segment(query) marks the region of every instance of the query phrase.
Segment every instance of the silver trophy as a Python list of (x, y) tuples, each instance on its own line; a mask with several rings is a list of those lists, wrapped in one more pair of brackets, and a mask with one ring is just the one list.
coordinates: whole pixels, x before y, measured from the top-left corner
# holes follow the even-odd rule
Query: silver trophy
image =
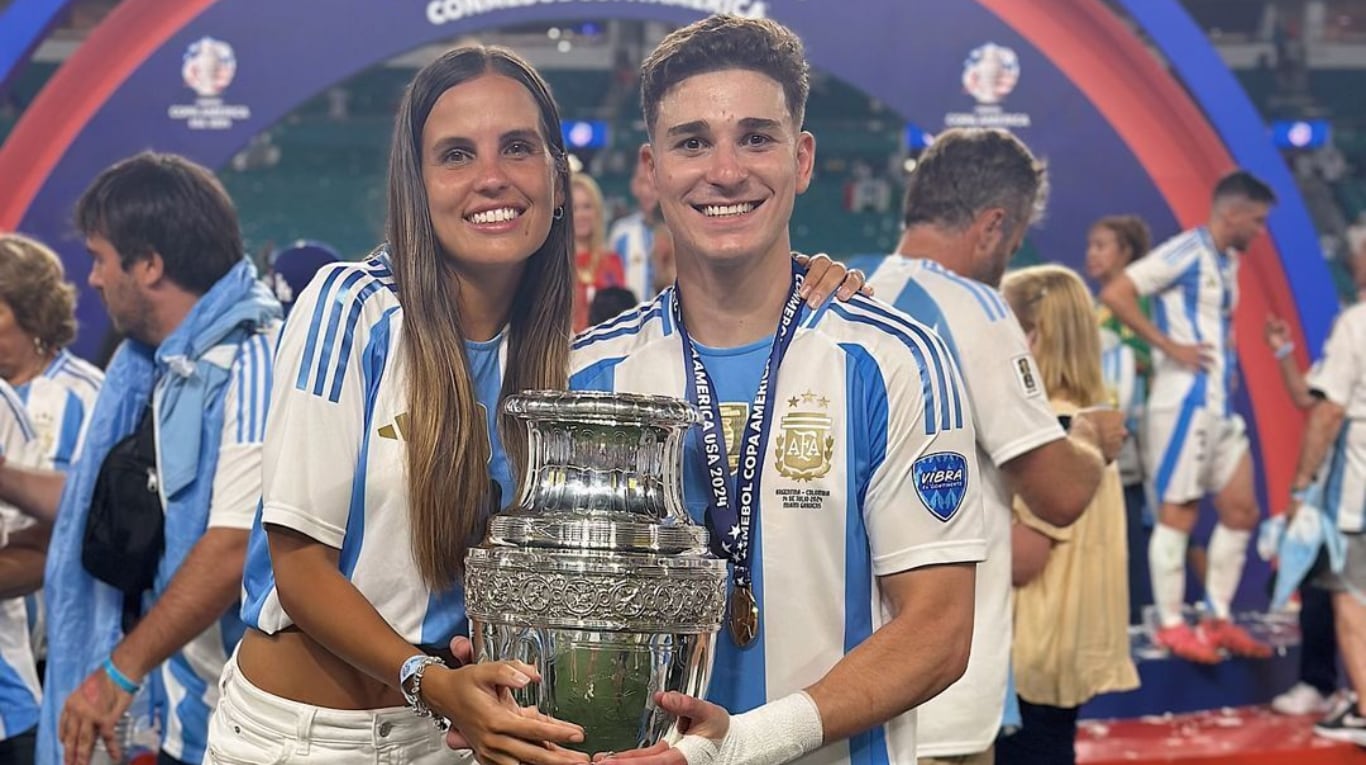
[(619, 751), (651, 745), (672, 733), (677, 720), (653, 704), (654, 692), (672, 690), (699, 697), (706, 694), (716, 637), (725, 609), (726, 563), (708, 553), (708, 533), (688, 517), (681, 492), (683, 435), (700, 418), (690, 403), (666, 397), (594, 393), (530, 392), (507, 398), (504, 410), (527, 423), (529, 456), (519, 500), (490, 519), (486, 540), (466, 556), (465, 595), (476, 661), (516, 659), (537, 667), (543, 680), (515, 693), (519, 703), (585, 727), (584, 752)]

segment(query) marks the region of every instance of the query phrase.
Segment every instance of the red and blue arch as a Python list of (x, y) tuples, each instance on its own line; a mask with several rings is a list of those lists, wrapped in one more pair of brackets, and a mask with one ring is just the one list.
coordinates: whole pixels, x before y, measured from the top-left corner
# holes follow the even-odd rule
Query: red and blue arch
[[(1032, 239), (1044, 257), (1077, 264), (1086, 226), (1102, 213), (1137, 212), (1149, 220), (1159, 238), (1207, 218), (1209, 190), (1219, 175), (1240, 164), (1270, 181), (1283, 201), (1272, 216), (1270, 240), (1257, 243), (1245, 261), (1242, 304), (1236, 321), (1248, 412), (1262, 452), (1281, 454), (1298, 441), (1302, 419), (1282, 390), (1272, 360), (1258, 339), (1263, 316), (1272, 311), (1290, 320), (1304, 349), (1320, 346), (1336, 310), (1336, 299), (1303, 203), (1251, 104), (1208, 42), (1175, 0), (1119, 0), (1173, 69), (1163, 69), (1136, 35), (1099, 0), (976, 0), (951, 3), (855, 0), (834, 4), (804, 0), (748, 1), (804, 36), (813, 65), (876, 96), (901, 117), (933, 129), (947, 114), (973, 106), (958, 82), (966, 52), (988, 40), (1017, 49), (1022, 65), (1021, 81), (1005, 106), (1031, 114), (1031, 126), (1018, 132), (1050, 162), (1054, 186), (1050, 215)], [(549, 1), (482, 13), (439, 25), (427, 19), (427, 0), (333, 0), (328, 3), (280, 3), (275, 0), (124, 0), (53, 77), (0, 149), (0, 228), (24, 230), (55, 245), (76, 275), (88, 269), (68, 221), (73, 201), (97, 171), (116, 159), (147, 147), (184, 153), (211, 167), (221, 166), (254, 135), (311, 95), (397, 53), (498, 25), (593, 16), (687, 22), (702, 15), (687, 4), (629, 0)], [(236, 50), (239, 71), (223, 99), (248, 105), (253, 116), (222, 132), (194, 132), (167, 118), (167, 107), (193, 98), (180, 79), (180, 57), (191, 42), (205, 35), (229, 41)], [(30, 51), (65, 4), (59, 0), (16, 0), (0, 20), (6, 51)], [(106, 319), (92, 294), (81, 301), (82, 348), (93, 348)], [(1285, 497), (1292, 467), (1284, 457), (1264, 465), (1266, 497)], [(796, 222), (796, 229), (822, 225), (818, 213)], [(0, 83), (20, 59), (0, 59)]]

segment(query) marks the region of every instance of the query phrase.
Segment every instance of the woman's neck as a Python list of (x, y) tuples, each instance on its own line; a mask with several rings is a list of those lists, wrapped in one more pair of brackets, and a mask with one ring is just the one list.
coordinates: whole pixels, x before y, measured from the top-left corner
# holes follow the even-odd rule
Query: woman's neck
[(46, 353), (34, 353), (30, 358), (16, 373), (8, 382), (15, 386), (24, 385), (42, 374), (47, 368), (55, 357), (57, 351), (50, 351)]
[(524, 269), (524, 264), (520, 264), (514, 269), (470, 269), (456, 273), (458, 309), (462, 330), (466, 341), (485, 342), (497, 336), (507, 324)]

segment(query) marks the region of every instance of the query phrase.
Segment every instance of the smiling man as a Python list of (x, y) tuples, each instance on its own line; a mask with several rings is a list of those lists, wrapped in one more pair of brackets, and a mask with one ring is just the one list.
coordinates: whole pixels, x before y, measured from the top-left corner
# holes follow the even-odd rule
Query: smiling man
[(685, 456), (685, 495), (691, 514), (711, 530), (714, 549), (732, 563), (726, 633), (719, 638), (709, 703), (671, 693), (659, 703), (695, 722), (678, 746), (633, 753), (632, 763), (826, 763), (915, 761), (914, 708), (958, 678), (966, 666), (972, 630), (975, 565), (985, 555), (972, 417), (957, 366), (935, 332), (886, 305), (861, 297), (811, 310), (799, 298), (803, 275), (792, 264), (788, 229), (796, 196), (810, 185), (816, 141), (801, 129), (809, 77), (800, 40), (776, 23), (717, 15), (669, 34), (642, 65), (643, 101), (650, 142), (641, 150), (674, 241), (678, 282), (652, 302), (590, 331), (576, 342), (571, 387), (684, 396), (700, 406), (705, 422), (689, 440)]

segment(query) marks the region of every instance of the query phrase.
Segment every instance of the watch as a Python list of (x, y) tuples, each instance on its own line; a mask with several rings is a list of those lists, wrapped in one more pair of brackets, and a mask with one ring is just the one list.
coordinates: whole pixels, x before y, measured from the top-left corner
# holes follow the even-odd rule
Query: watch
[(439, 727), (443, 727), (443, 720), (436, 715), (421, 698), (421, 685), (423, 676), (427, 668), (433, 665), (446, 666), (442, 659), (424, 654), (417, 654), (407, 659), (401, 667), (399, 675), (401, 691), (407, 704), (415, 714), (421, 717), (431, 717), (436, 720)]

